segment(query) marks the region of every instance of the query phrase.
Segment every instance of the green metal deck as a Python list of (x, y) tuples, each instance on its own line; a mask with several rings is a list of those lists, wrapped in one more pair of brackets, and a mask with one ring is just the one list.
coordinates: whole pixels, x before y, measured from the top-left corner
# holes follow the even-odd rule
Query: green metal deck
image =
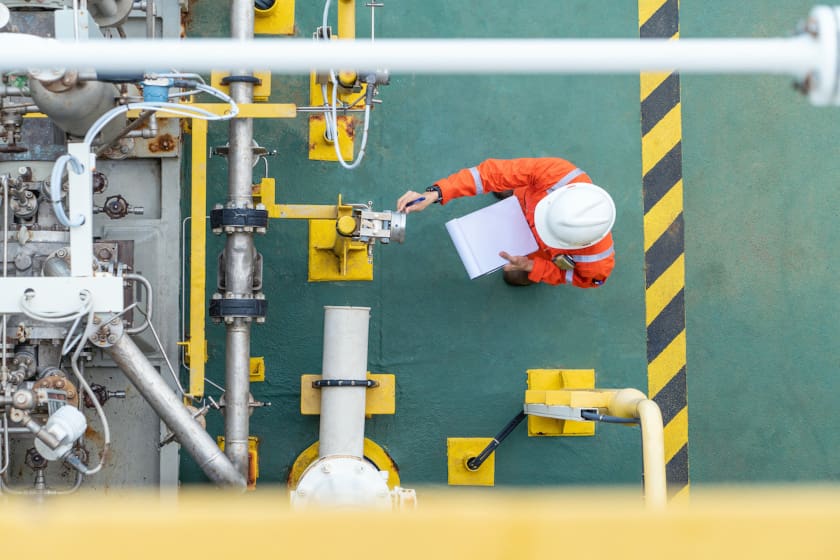
[[(270, 159), (270, 175), (276, 178), (278, 203), (333, 204), (339, 192), (347, 202), (373, 201), (375, 209), (393, 209), (397, 196), (489, 157), (561, 156), (576, 163), (613, 194), (619, 212), (615, 230), (617, 268), (605, 286), (593, 291), (561, 286), (507, 287), (499, 275), (468, 281), (443, 225), (445, 221), (496, 200), (488, 196), (462, 200), (409, 216), (405, 244), (376, 247), (373, 282), (307, 283), (307, 223), (276, 220), (256, 243), (265, 260), (264, 280), (269, 309), (267, 323), (253, 328), (252, 354), (266, 356), (266, 382), (252, 385), (255, 398), (273, 403), (253, 413), (250, 432), (260, 438), (260, 484), (283, 483), (296, 456), (318, 438), (318, 419), (299, 414), (299, 375), (320, 372), (324, 305), (371, 306), (369, 370), (397, 375), (396, 415), (369, 419), (366, 435), (388, 450), (400, 469), (403, 485), (446, 484), (446, 437), (491, 437), (522, 407), (526, 368), (595, 368), (599, 387), (647, 387), (640, 103), (638, 76), (457, 76), (395, 75), (380, 95), (385, 102), (373, 112), (366, 160), (355, 171), (307, 159), (307, 119), (255, 122), (255, 139), (279, 154)], [(840, 433), (832, 412), (838, 395), (838, 263), (833, 257), (840, 238), (836, 224), (840, 210), (837, 109), (812, 107), (782, 76), (682, 76), (682, 137), (685, 239), (685, 297), (690, 474), (692, 486), (715, 482), (833, 481), (840, 472)], [(376, 13), (376, 37), (639, 37), (636, 3), (540, 0), (524, 3), (489, 0), (480, 3), (427, 0), (423, 2), (389, 2)], [(599, 424), (595, 438), (528, 438), (522, 426), (496, 452), (496, 486), (640, 484), (641, 460), (638, 428)], [(776, 37), (789, 35), (814, 4), (800, 0), (730, 0), (714, 3), (684, 0), (680, 4), (680, 37)], [(193, 3), (189, 36), (227, 36), (227, 1), (200, 0)], [(308, 104), (308, 76), (274, 76), (272, 101)], [(224, 378), (224, 328), (208, 324), (209, 354), (208, 377), (220, 384)], [(225, 202), (227, 167), (222, 158), (208, 161), (208, 203)], [(309, 37), (321, 20), (323, 2), (296, 2), (298, 36)], [(208, 287), (212, 291), (221, 238), (209, 238)], [(185, 456), (180, 477), (186, 484), (204, 481), (201, 471)], [(227, 125), (210, 124), (209, 147), (226, 143)], [(359, 2), (356, 34), (369, 37), (370, 14)], [(210, 417), (210, 433), (223, 433), (220, 415)]]

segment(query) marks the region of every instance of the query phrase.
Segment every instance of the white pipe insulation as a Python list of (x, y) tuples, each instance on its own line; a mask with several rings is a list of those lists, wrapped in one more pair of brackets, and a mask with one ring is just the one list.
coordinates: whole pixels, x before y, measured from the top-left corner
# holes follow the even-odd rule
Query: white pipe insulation
[[(364, 381), (367, 377), (368, 338), (370, 311), (369, 307), (347, 307), (325, 306), (324, 339), (322, 366), (322, 380), (347, 380)], [(321, 387), (321, 404), (319, 458), (338, 455), (362, 458), (364, 442), (366, 386)]]
[(489, 74), (496, 73), (528, 74), (559, 73), (592, 74), (674, 70), (699, 73), (755, 73), (803, 75), (817, 68), (824, 57), (837, 55), (823, 52), (816, 38), (806, 35), (783, 39), (590, 39), (378, 39), (374, 42), (360, 40), (318, 41), (307, 39), (270, 39), (248, 40), (202, 39), (144, 41), (137, 39), (110, 41), (106, 50), (97, 41), (75, 42), (33, 37), (22, 38), (20, 34), (0, 34), (0, 72), (19, 68), (48, 68), (56, 66), (104, 71), (147, 71), (157, 68), (178, 68), (184, 71), (207, 72), (215, 68), (247, 66), (282, 73), (308, 73), (314, 68), (386, 68), (393, 72)]

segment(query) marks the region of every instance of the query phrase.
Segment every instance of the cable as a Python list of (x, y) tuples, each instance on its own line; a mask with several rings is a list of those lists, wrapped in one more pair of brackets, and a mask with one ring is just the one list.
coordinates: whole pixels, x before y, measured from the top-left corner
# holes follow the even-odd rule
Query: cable
[(629, 418), (604, 415), (586, 410), (582, 410), (581, 413), (581, 417), (586, 420), (609, 423), (628, 424), (639, 424), (639, 418)]
[(50, 185), (50, 193), (51, 203), (56, 217), (60, 223), (66, 227), (78, 227), (84, 223), (84, 216), (79, 215), (76, 220), (71, 222), (64, 211), (61, 201), (61, 192), (62, 178), (65, 166), (69, 164), (77, 175), (82, 173), (84, 169), (82, 163), (75, 157), (68, 154), (64, 154), (57, 159), (52, 169)]
[[(92, 151), (91, 146), (98, 135), (111, 120), (131, 110), (164, 111), (187, 118), (198, 118), (210, 121), (223, 120), (228, 120), (236, 117), (239, 111), (237, 104), (225, 93), (204, 83), (202, 78), (199, 83), (194, 84), (195, 90), (207, 93), (230, 104), (230, 110), (225, 115), (217, 115), (212, 112), (201, 108), (183, 104), (164, 102), (146, 102), (130, 103), (112, 108), (99, 117), (89, 129), (83, 140), (84, 152), (88, 153)], [(80, 215), (72, 222), (67, 216), (61, 203), (61, 183), (65, 166), (69, 164), (77, 175), (84, 172), (84, 165), (75, 157), (65, 153), (57, 159), (52, 169), (50, 188), (50, 196), (54, 212), (59, 222), (64, 226), (70, 228), (77, 227), (84, 224), (84, 216)], [(161, 77), (178, 77), (193, 76), (192, 74), (160, 74)]]
[[(86, 475), (91, 475), (100, 471), (104, 465), (110, 446), (111, 441), (109, 424), (99, 401), (85, 378), (79, 369), (78, 362), (84, 343), (80, 342), (77, 346), (70, 362), (72, 370), (83, 389), (92, 402), (102, 424), (103, 438), (103, 445), (99, 463), (97, 466), (92, 469), (87, 468), (80, 460), (75, 463), (71, 463), (76, 469)], [(84, 340), (88, 338), (99, 328), (93, 321), (94, 314), (92, 306), (89, 312), (86, 326), (82, 336)]]
[(35, 295), (34, 290), (27, 290), (20, 299), (20, 307), (23, 313), (28, 317), (34, 320), (50, 323), (63, 323), (73, 321), (91, 312), (93, 308), (93, 303), (91, 295), (88, 290), (83, 290), (79, 293), (79, 297), (82, 301), (82, 305), (79, 310), (71, 313), (67, 313), (35, 311), (30, 307), (29, 302)]
[[(333, 69), (329, 73), (332, 90), (332, 103), (328, 103), (327, 84), (322, 84), (322, 96), (325, 108), (330, 110), (324, 112), (327, 139), (332, 141), (338, 162), (346, 169), (351, 170), (359, 166), (364, 158), (368, 135), (370, 116), (370, 103), (366, 104), (364, 118), (363, 135), (356, 160), (349, 164), (344, 159), (339, 146), (337, 119), (337, 100), (338, 80)], [(331, 0), (326, 0), (322, 19), (321, 38), (326, 40), (328, 16)], [(367, 83), (367, 88), (373, 88), (374, 84)], [(350, 107), (354, 106), (360, 99), (356, 99)]]
[(151, 313), (148, 314), (138, 306), (137, 310), (146, 317), (147, 324), (152, 333), (160, 351), (177, 386), (183, 398), (187, 396), (186, 392), (181, 384), (179, 379), (170, 361), (159, 337), (151, 321)]

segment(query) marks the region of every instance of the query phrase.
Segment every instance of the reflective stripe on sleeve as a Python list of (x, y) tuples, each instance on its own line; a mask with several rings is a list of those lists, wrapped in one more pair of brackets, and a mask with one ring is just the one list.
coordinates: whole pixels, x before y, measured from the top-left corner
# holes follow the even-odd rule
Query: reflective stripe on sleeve
[(585, 172), (578, 168), (576, 168), (568, 173), (555, 184), (545, 192), (550, 193), (570, 183), (575, 179), (581, 175), (585, 174)]
[(571, 255), (571, 258), (577, 263), (584, 263), (582, 262), (590, 263), (599, 261), (608, 258), (614, 254), (614, 245), (611, 245), (608, 249), (599, 253), (591, 255)]
[(568, 270), (566, 271), (565, 272), (565, 283), (568, 284), (572, 284), (573, 276), (573, 270)]
[(476, 195), (483, 194), (484, 190), (482, 181), (477, 167), (470, 167), (469, 170), (473, 177), (475, 183), (476, 191)]

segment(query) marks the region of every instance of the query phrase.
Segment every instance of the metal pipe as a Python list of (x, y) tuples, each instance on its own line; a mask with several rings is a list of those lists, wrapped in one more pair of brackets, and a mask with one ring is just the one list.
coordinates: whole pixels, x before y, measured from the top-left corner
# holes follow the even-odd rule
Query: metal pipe
[(155, 23), (155, 0), (146, 0), (145, 4), (145, 12), (146, 34), (147, 39), (154, 39), (156, 34)]
[[(370, 307), (343, 307), (325, 306), (324, 339), (322, 370), (322, 379), (365, 380), (367, 371), (368, 338)], [(322, 387), (319, 441), (319, 456), (344, 455), (363, 457), (365, 418), (366, 386), (356, 387)]]
[(685, 73), (789, 74), (800, 76), (817, 69), (824, 58), (837, 55), (821, 48), (816, 39), (806, 35), (780, 39), (530, 39), (396, 39), (329, 41), (312, 41), (308, 39), (263, 39), (257, 40), (196, 39), (182, 40), (163, 39), (153, 42), (131, 39), (117, 42), (102, 50), (95, 41), (75, 43), (0, 33), (0, 50), (15, 51), (15, 57), (0, 59), (0, 70), (9, 71), (15, 68), (92, 67), (99, 71), (143, 71), (151, 67), (176, 67), (198, 72), (207, 72), (222, 67), (236, 68), (242, 65), (279, 72), (307, 74), (314, 68), (387, 68), (392, 72), (442, 74), (534, 74), (557, 73), (590, 74), (614, 73), (619, 74), (675, 70)]
[[(0, 175), (0, 183), (3, 189), (3, 204), (2, 208), (3, 216), (3, 257), (2, 270), (3, 278), (7, 278), (8, 244), (9, 231), (8, 226), (9, 200), (9, 174)], [(2, 381), (5, 383), (8, 372), (7, 363), (7, 329), (8, 315), (4, 313), (2, 317), (2, 349), (2, 370), (0, 370), (0, 375), (2, 375)]]
[(194, 459), (209, 478), (218, 484), (245, 488), (245, 478), (224, 455), (210, 436), (192, 416), (130, 337), (122, 336), (114, 345), (104, 349), (107, 353), (175, 435), (179, 442)]
[[(250, 321), (240, 317), (226, 318), (225, 453), (240, 474), (246, 478), (249, 470), (249, 451), (248, 447), (250, 386)], [(242, 118), (230, 120), (228, 162), (229, 168), (228, 207), (241, 208), (253, 207), (252, 184), (252, 159), (253, 119)], [(240, 298), (253, 296), (253, 279), (255, 259), (255, 251), (252, 233), (232, 232), (227, 235), (225, 251), (225, 295)], [(231, 7), (231, 35), (235, 42), (244, 42), (253, 38), (254, 22), (254, 0), (233, 0)], [(252, 99), (253, 84), (245, 82), (233, 82), (230, 87), (232, 99), (238, 103), (250, 103)], [(230, 66), (233, 75), (251, 75), (250, 71), (239, 62)]]
[(97, 158), (110, 148), (113, 143), (130, 132), (140, 127), (155, 114), (156, 111), (148, 110), (140, 113), (136, 119), (135, 119), (121, 130), (114, 134), (106, 140), (103, 140), (102, 144), (95, 152)]

